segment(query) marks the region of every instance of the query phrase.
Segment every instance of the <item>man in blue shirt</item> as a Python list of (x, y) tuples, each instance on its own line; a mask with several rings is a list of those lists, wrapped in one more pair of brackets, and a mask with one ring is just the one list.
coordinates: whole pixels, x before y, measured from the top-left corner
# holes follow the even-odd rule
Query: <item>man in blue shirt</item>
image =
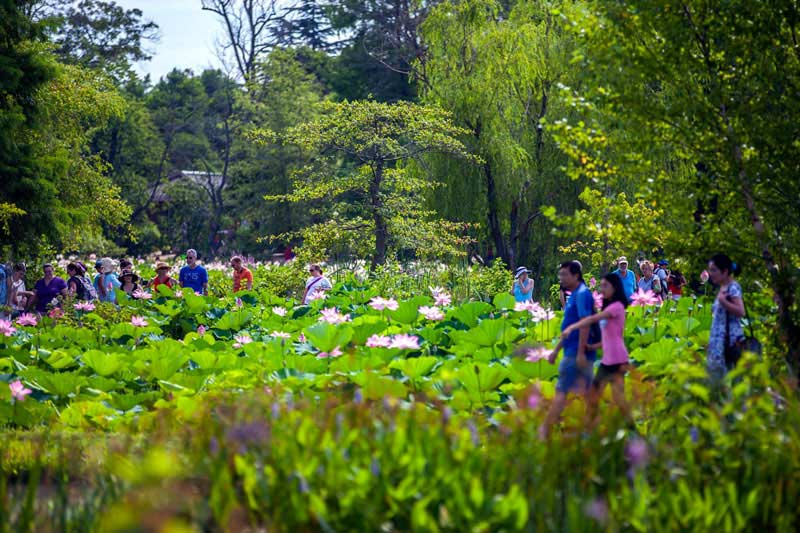
[(637, 283), (636, 274), (628, 269), (628, 261), (624, 255), (617, 260), (618, 269), (612, 272), (618, 275), (622, 281), (626, 296), (630, 298), (636, 290)]
[[(551, 428), (557, 421), (566, 404), (567, 394), (572, 391), (585, 395), (592, 381), (593, 364), (596, 358), (596, 352), (587, 349), (590, 332), (590, 326), (575, 331), (557, 345), (549, 358), (551, 364), (555, 362), (559, 351), (563, 348), (564, 354), (559, 367), (559, 377), (556, 387), (556, 393), (545, 420), (539, 430), (540, 437), (545, 439), (549, 436)], [(558, 275), (562, 288), (572, 292), (567, 301), (561, 326), (561, 331), (584, 318), (594, 313), (594, 301), (591, 293), (584, 283), (581, 265), (576, 261), (568, 261), (561, 264)]]
[(197, 252), (193, 248), (186, 251), (186, 257), (187, 265), (181, 268), (179, 275), (179, 280), (180, 286), (190, 288), (196, 293), (204, 295), (207, 293), (208, 275), (206, 269), (197, 263)]

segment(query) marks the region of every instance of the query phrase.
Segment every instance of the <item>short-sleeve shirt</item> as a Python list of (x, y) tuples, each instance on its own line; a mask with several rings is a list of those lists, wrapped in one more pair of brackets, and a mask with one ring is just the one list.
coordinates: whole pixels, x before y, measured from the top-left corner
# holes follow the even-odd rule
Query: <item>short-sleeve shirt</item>
[(179, 281), (183, 287), (191, 288), (194, 292), (202, 294), (204, 291), (204, 286), (208, 281), (208, 275), (206, 269), (200, 265), (196, 265), (193, 269), (187, 265), (182, 267), (179, 274)]
[(63, 290), (67, 288), (66, 282), (61, 277), (54, 277), (49, 284), (46, 284), (43, 278), (37, 281), (34, 289), (37, 297), (36, 304), (36, 312), (43, 313), (47, 312), (47, 307), (61, 292)]
[(5, 265), (0, 264), (0, 306), (5, 306), (8, 296), (8, 289), (7, 282), (9, 275)]
[[(567, 301), (561, 326), (562, 333), (567, 327), (594, 313), (594, 297), (583, 282), (572, 293)], [(563, 342), (564, 355), (570, 357), (576, 356), (579, 348), (580, 330), (575, 330)], [(593, 357), (595, 352), (586, 350), (586, 356)]]
[(640, 278), (637, 284), (638, 288), (644, 291), (654, 291), (653, 285), (656, 278), (654, 274), (649, 280), (648, 280), (643, 277)]
[(93, 281), (93, 284), (97, 292), (99, 301), (104, 302), (116, 303), (116, 289), (121, 288), (121, 283), (115, 273), (105, 273), (104, 283), (105, 285), (104, 289), (105, 295), (102, 294), (99, 287), (99, 280), (100, 274), (96, 275)]
[(618, 269), (611, 273), (613, 273), (618, 275), (622, 281), (626, 296), (629, 298), (632, 296), (636, 289), (637, 282), (635, 273), (630, 270), (626, 270), (626, 276), (623, 277), (619, 269)]
[[(724, 356), (725, 344), (729, 346), (745, 337), (740, 318), (732, 315), (715, 299), (712, 308), (712, 316), (713, 316), (708, 345), (706, 352), (708, 369), (716, 377), (721, 377), (726, 371)], [(740, 285), (735, 281), (731, 281), (727, 288), (727, 296), (743, 298), (743, 293)], [(726, 328), (728, 333), (728, 337), (726, 340)]]
[(313, 293), (320, 290), (329, 290), (333, 288), (329, 280), (323, 276), (317, 277), (312, 277), (307, 279), (306, 286), (307, 292), (306, 297), (302, 303), (307, 304), (309, 301), (309, 296)]
[(623, 364), (628, 363), (629, 359), (629, 355), (625, 346), (623, 336), (625, 324), (625, 307), (621, 302), (616, 301), (605, 307), (604, 312), (608, 314), (609, 318), (601, 320), (600, 324), (602, 335), (602, 346), (603, 354), (601, 362), (606, 365)]
[[(233, 270), (233, 292), (238, 292), (242, 290), (246, 289), (248, 280), (251, 284), (253, 281), (253, 276), (251, 271), (244, 266), (240, 272)], [(245, 283), (241, 284), (244, 279)]]

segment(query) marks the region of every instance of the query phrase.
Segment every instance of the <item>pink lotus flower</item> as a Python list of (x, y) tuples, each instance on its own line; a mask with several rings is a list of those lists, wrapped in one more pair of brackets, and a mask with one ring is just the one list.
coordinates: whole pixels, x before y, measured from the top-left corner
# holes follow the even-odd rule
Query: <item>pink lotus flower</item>
[(393, 311), (399, 309), (399, 303), (395, 299), (391, 298), (383, 298), (378, 296), (371, 299), (368, 305), (375, 310), (382, 311), (386, 309)]
[(25, 388), (21, 381), (17, 380), (9, 384), (10, 391), (13, 399), (17, 401), (24, 401), (26, 396), (32, 393), (32, 390)]
[(132, 296), (133, 298), (143, 300), (148, 300), (152, 298), (152, 295), (148, 292), (145, 291), (141, 289), (136, 289), (138, 290), (133, 291)]
[(62, 317), (63, 316), (63, 312), (61, 308), (55, 307), (48, 312), (48, 317), (52, 318), (52, 319), (56, 320)]
[(13, 335), (17, 330), (12, 324), (9, 320), (0, 319), (0, 334), (5, 335), (3, 336), (9, 337)]
[(270, 335), (273, 337), (278, 338), (282, 338), (287, 339), (291, 338), (291, 334), (287, 332), (279, 331), (273, 331)]
[(204, 325), (199, 325), (197, 329), (197, 334), (202, 337), (203, 336), (204, 336), (207, 330), (206, 329)]
[(235, 343), (233, 344), (233, 348), (240, 348), (245, 345), (253, 342), (252, 338), (247, 335), (242, 334), (234, 337)]
[(597, 283), (595, 278), (593, 277), (591, 277), (589, 281), (589, 288), (593, 288), (592, 289), (596, 286)]
[(452, 301), (451, 297), (443, 288), (439, 287), (429, 287), (430, 290), (434, 299), (436, 306), (445, 307), (450, 305)]
[(236, 300), (236, 306), (240, 308), (243, 307), (243, 302), (241, 298), (237, 297)]
[(38, 319), (36, 315), (31, 313), (23, 313), (17, 318), (16, 323), (20, 326), (36, 326), (38, 323)]
[(344, 354), (343, 353), (340, 349), (338, 345), (330, 352), (319, 352), (316, 357), (321, 359), (324, 358), (334, 358), (339, 357)]
[(277, 306), (272, 308), (272, 312), (276, 315), (281, 317), (285, 317), (287, 313), (286, 309), (282, 307)]
[(526, 356), (525, 360), (529, 362), (536, 362), (547, 359), (550, 355), (550, 351), (545, 347), (539, 347), (535, 348), (529, 349), (525, 351)]
[(420, 306), (419, 309), (419, 313), (423, 314), (424, 317), (429, 320), (438, 321), (443, 320), (445, 316), (439, 307), (435, 306), (427, 307), (429, 306)]
[(595, 310), (596, 309), (601, 309), (603, 305), (603, 298), (602, 294), (597, 291), (593, 291), (592, 294), (594, 301)]
[(366, 345), (367, 347), (376, 348), (388, 348), (391, 343), (391, 338), (388, 336), (383, 336), (375, 334), (367, 338)]
[(638, 306), (648, 306), (657, 305), (660, 301), (657, 295), (651, 290), (645, 291), (640, 288), (631, 297), (631, 304)]
[(547, 310), (538, 303), (529, 300), (522, 302), (516, 302), (514, 310), (517, 311), (525, 311), (529, 312), (533, 321), (536, 322), (552, 319), (554, 315), (551, 311)]
[(348, 315), (344, 315), (338, 312), (337, 308), (327, 308), (320, 311), (321, 315), (320, 320), (333, 324), (339, 324), (350, 321), (350, 317)]
[(391, 340), (389, 347), (392, 348), (404, 350), (418, 350), (420, 347), (419, 342), (419, 338), (413, 335), (404, 334), (400, 334), (394, 336)]
[(322, 290), (315, 290), (307, 296), (307, 301), (323, 300), (327, 298), (327, 296), (326, 291)]
[(75, 310), (85, 312), (90, 312), (94, 310), (95, 310), (96, 306), (92, 303), (87, 301), (88, 302), (79, 302), (74, 304), (73, 306)]
[(298, 336), (298, 341), (301, 343), (305, 343), (307, 339), (303, 333), (300, 333), (299, 338)]
[(137, 316), (132, 316), (130, 322), (133, 326), (138, 327), (146, 327), (148, 326), (148, 322), (145, 317)]
[(710, 277), (709, 273), (705, 270), (703, 271), (702, 271), (700, 275), (700, 279), (702, 283), (707, 283)]

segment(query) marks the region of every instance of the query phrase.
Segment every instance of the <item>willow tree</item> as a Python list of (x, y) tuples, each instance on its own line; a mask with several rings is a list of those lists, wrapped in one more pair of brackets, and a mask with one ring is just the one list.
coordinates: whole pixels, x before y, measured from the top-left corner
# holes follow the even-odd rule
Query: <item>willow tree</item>
[[(459, 124), (469, 130), (468, 147), (483, 159), (479, 169), (462, 169), (453, 185), (471, 190), (467, 202), (458, 202), (456, 209), (463, 214), (465, 204), (484, 211), (482, 220), (498, 255), (511, 267), (530, 258), (531, 229), (534, 222), (542, 221), (542, 207), (557, 202), (562, 206), (575, 206), (580, 186), (570, 181), (560, 169), (566, 160), (542, 125), (542, 120), (554, 113), (563, 113), (556, 88), (574, 78), (575, 69), (569, 65), (575, 39), (562, 28), (562, 19), (555, 10), (564, 2), (523, 0), (510, 4), (493, 0), (465, 0), (460, 2), (445, 2), (435, 8), (421, 28), (427, 51), (424, 63), (419, 64), (424, 100), (452, 111)], [(550, 231), (541, 231), (542, 243), (549, 238)]]
[(408, 102), (389, 104), (369, 100), (323, 104), (322, 116), (289, 129), (283, 138), (284, 142), (301, 147), (311, 157), (311, 162), (293, 175), (293, 191), (286, 195), (266, 197), (271, 200), (305, 203), (309, 209), (317, 209), (323, 219), (302, 231), (306, 242), (343, 239), (370, 244), (372, 248), (372, 267), (384, 264), (390, 251), (410, 248), (422, 254), (433, 249), (458, 254), (459, 236), (450, 230), (458, 229), (442, 221), (431, 218), (431, 214), (423, 209), (420, 193), (436, 186), (434, 182), (407, 171), (407, 163), (420, 161), (430, 154), (442, 153), (475, 161), (458, 138), (466, 131), (453, 125), (450, 114), (437, 107), (419, 105)]

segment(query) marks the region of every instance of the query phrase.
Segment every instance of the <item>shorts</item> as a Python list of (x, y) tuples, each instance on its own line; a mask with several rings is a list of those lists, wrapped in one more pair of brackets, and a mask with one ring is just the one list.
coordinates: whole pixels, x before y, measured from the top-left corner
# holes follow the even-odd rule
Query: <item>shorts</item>
[(627, 371), (628, 363), (624, 363), (607, 365), (601, 363), (598, 368), (594, 378), (593, 385), (595, 388), (599, 388), (612, 381), (616, 375), (624, 376)]
[(594, 356), (587, 355), (587, 359), (590, 363), (584, 368), (580, 368), (577, 364), (577, 356), (563, 356), (559, 368), (559, 377), (556, 386), (556, 392), (567, 393), (572, 392), (583, 393), (587, 391), (592, 383)]

